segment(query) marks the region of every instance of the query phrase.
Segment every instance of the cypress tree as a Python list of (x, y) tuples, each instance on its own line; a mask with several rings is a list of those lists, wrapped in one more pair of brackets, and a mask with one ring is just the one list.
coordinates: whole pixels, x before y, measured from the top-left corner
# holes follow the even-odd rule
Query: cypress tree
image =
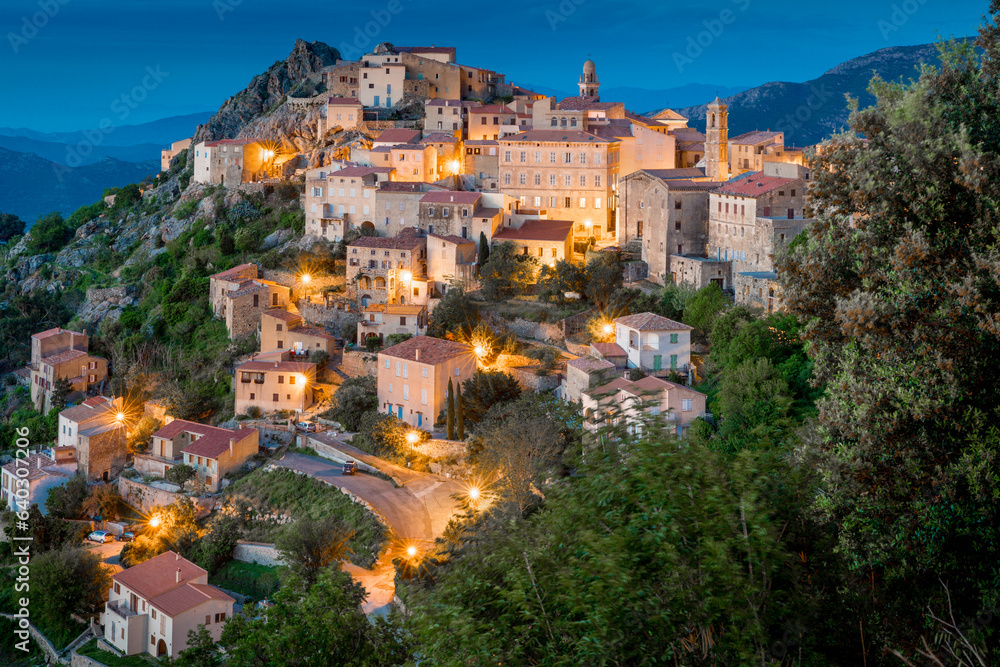
[(446, 417), (446, 422), (447, 440), (455, 440), (455, 415), (454, 392), (453, 383), (451, 378), (449, 378), (447, 394)]
[(481, 270), (488, 260), (490, 253), (489, 245), (485, 233), (481, 231), (479, 240), (477, 269)]
[(456, 406), (456, 422), (457, 440), (464, 440), (465, 431), (464, 430), (464, 411), (463, 400), (461, 390), (461, 384), (459, 384), (456, 390), (456, 396), (455, 400)]

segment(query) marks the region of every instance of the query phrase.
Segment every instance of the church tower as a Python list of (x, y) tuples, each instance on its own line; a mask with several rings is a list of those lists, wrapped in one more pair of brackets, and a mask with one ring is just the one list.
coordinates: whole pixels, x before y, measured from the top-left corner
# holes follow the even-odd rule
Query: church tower
[(730, 178), (728, 147), (728, 106), (717, 97), (708, 105), (706, 119), (705, 163), (706, 167), (706, 176), (714, 181), (726, 181)]
[(599, 87), (600, 83), (596, 74), (596, 68), (595, 63), (589, 59), (584, 64), (582, 73), (579, 83), (579, 93), (580, 97), (589, 98), (594, 98), (595, 101), (599, 101)]

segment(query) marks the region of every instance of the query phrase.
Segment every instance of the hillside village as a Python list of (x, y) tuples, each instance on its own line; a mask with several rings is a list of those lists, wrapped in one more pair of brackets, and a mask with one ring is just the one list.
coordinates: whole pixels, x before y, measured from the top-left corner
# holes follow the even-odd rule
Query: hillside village
[[(648, 117), (602, 97), (598, 63), (583, 61), (575, 96), (558, 100), (506, 82), (504, 74), (462, 62), (454, 47), (381, 44), (355, 62), (311, 54), (276, 105), (233, 126), (229, 110), (251, 93), (229, 99), (219, 117), (162, 150), (161, 174), (108, 195), (68, 219), (42, 221), (4, 251), (8, 285), (3, 308), (21, 318), (5, 330), (4, 434), (13, 433), (15, 416), (30, 423), (30, 444), (4, 450), (0, 498), (12, 513), (28, 511), (60, 548), (101, 532), (90, 552), (109, 570), (98, 591), (33, 625), (54, 661), (89, 656), (100, 665), (142, 656), (194, 662), (190, 648), (239, 654), (226, 628), (267, 630), (291, 599), (334, 584), (322, 568), (332, 564), (354, 600), (341, 611), (382, 618), (425, 608), (474, 529), (494, 530), (492, 505), (526, 518), (586, 469), (588, 457), (615, 447), (617, 466), (631, 466), (629, 448), (656, 440), (733, 453), (782, 442), (815, 417), (823, 385), (813, 382), (800, 320), (789, 313), (782, 267), (813, 226), (814, 161), (828, 146), (786, 146), (784, 133), (766, 128), (731, 137), (726, 103), (708, 99), (704, 128), (668, 108)], [(374, 620), (362, 634), (390, 632)]]

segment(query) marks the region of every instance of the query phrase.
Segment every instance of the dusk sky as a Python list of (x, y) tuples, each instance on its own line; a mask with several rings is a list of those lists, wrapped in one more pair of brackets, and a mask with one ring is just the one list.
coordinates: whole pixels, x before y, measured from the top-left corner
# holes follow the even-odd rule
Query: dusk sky
[[(842, 0), (836, 3), (814, 3), (797, 0), (698, 0), (652, 3), (629, 0), (517, 0), (487, 5), (429, 0), (377, 0), (366, 3), (233, 0), (6, 0), (0, 6), (0, 80), (6, 103), (0, 111), (0, 126), (62, 132), (96, 126), (106, 117), (116, 124), (136, 124), (174, 115), (213, 110), (271, 64), (288, 56), (296, 38), (322, 41), (334, 47), (352, 43), (377, 11), (392, 17), (367, 46), (387, 40), (398, 45), (456, 45), (460, 62), (503, 71), (510, 81), (571, 91), (588, 54), (596, 61), (603, 87), (669, 88), (689, 83), (752, 87), (771, 80), (804, 81), (843, 61), (884, 47), (929, 43), (940, 37), (974, 35), (988, 3), (984, 0)], [(124, 115), (114, 101), (146, 80), (145, 99)], [(706, 46), (687, 50), (698, 37)], [(399, 11), (394, 15), (385, 11), (392, 2)], [(148, 68), (160, 75), (151, 79)]]

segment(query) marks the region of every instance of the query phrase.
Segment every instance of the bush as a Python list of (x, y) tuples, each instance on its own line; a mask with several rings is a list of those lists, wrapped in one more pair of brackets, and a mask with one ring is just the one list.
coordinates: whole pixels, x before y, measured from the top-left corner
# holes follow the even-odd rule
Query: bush
[(226, 589), (259, 601), (273, 596), (280, 586), (280, 574), (284, 568), (235, 561), (229, 561), (210, 577), (209, 582), (213, 585)]
[(29, 253), (36, 254), (56, 252), (62, 249), (73, 238), (75, 230), (67, 223), (59, 213), (55, 212), (42, 217), (33, 225), (29, 233), (30, 237), (27, 246)]
[(261, 408), (257, 406), (252, 405), (248, 406), (245, 412), (246, 417), (250, 419), (258, 419), (262, 416), (262, 412)]

